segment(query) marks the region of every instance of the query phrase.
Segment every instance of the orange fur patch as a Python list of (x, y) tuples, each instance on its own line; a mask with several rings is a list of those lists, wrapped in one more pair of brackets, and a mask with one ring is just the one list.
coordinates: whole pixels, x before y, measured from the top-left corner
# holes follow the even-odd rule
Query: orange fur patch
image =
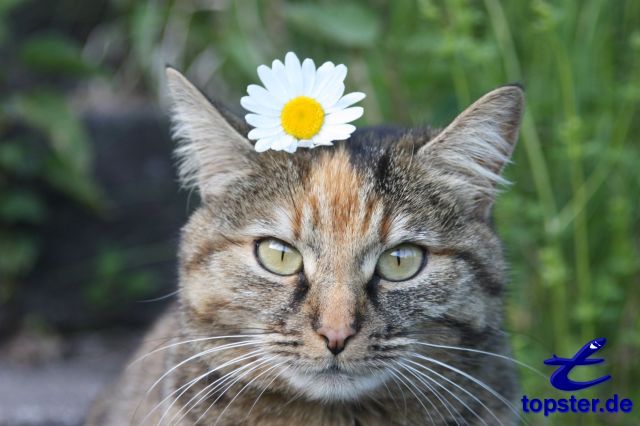
[(310, 207), (312, 214), (312, 221), (317, 226), (322, 226), (325, 231), (335, 236), (339, 241), (348, 236), (352, 236), (355, 230), (360, 230), (360, 226), (354, 227), (359, 218), (361, 206), (359, 191), (363, 183), (362, 178), (353, 167), (349, 161), (348, 155), (344, 149), (338, 149), (332, 154), (325, 154), (310, 173), (305, 201)]

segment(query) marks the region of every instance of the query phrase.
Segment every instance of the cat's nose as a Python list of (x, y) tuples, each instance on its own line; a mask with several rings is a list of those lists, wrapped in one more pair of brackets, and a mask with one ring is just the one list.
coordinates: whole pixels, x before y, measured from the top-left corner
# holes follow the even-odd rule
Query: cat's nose
[(349, 338), (353, 336), (356, 332), (351, 326), (343, 326), (335, 328), (324, 326), (317, 329), (317, 333), (325, 339), (328, 349), (335, 355), (337, 355), (344, 350), (344, 348)]

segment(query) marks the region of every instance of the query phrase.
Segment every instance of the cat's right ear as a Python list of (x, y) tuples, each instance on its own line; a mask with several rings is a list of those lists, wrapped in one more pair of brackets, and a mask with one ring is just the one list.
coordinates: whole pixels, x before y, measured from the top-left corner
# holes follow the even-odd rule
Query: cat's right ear
[(255, 153), (253, 146), (205, 96), (183, 75), (175, 69), (168, 67), (166, 73), (172, 105), (171, 115), (173, 127), (173, 135), (178, 144), (175, 153), (178, 160), (178, 167), (181, 184), (186, 188), (197, 188), (203, 200), (214, 197), (224, 191), (231, 182), (246, 175), (250, 168), (250, 162)]

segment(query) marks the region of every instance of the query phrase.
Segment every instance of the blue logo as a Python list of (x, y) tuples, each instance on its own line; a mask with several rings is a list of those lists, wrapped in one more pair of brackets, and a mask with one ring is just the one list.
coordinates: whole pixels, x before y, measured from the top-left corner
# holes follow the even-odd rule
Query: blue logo
[(550, 365), (556, 365), (561, 366), (550, 376), (550, 381), (551, 385), (560, 390), (567, 391), (573, 391), (588, 388), (599, 384), (611, 379), (611, 375), (607, 375), (590, 381), (578, 382), (571, 380), (568, 376), (574, 367), (598, 364), (603, 362), (604, 358), (597, 358), (593, 359), (589, 357), (603, 348), (606, 344), (606, 338), (598, 338), (586, 343), (572, 358), (562, 358), (558, 357), (554, 354), (552, 358), (545, 360), (543, 364)]
[[(521, 399), (523, 413), (542, 413), (545, 417), (556, 414), (575, 413), (617, 413), (621, 412), (625, 414), (633, 412), (633, 401), (616, 394), (607, 399), (593, 398), (581, 398), (572, 393), (563, 398), (547, 398), (531, 397), (525, 394)], [(550, 377), (550, 382), (553, 387), (563, 391), (575, 391), (595, 386), (610, 379), (610, 375), (603, 376), (593, 380), (581, 382), (571, 380), (568, 376), (572, 371), (574, 367), (587, 366), (601, 363), (605, 360), (601, 358), (589, 358), (606, 345), (606, 338), (598, 338), (588, 342), (570, 358), (560, 358), (554, 354), (552, 358), (545, 360), (543, 364), (559, 366)]]

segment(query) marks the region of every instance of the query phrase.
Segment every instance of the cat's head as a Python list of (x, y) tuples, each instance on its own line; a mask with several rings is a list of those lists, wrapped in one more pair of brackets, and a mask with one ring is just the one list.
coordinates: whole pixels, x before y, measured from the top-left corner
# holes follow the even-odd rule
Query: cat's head
[[(477, 348), (501, 330), (501, 310), (505, 273), (500, 244), (490, 225), (490, 211), (499, 187), (504, 181), (500, 174), (515, 145), (523, 108), (523, 91), (517, 86), (505, 86), (492, 91), (470, 106), (442, 131), (378, 129), (358, 131), (346, 142), (291, 154), (280, 152), (255, 153), (243, 123), (215, 107), (177, 71), (169, 69), (168, 78), (173, 104), (174, 129), (179, 142), (177, 152), (183, 185), (198, 191), (203, 202), (183, 230), (180, 258), (180, 295), (186, 331), (190, 336), (255, 335), (256, 342), (202, 355), (212, 366), (246, 355), (252, 360), (263, 359), (263, 368), (273, 367), (281, 385), (312, 399), (353, 400), (381, 386), (386, 379), (400, 371), (399, 363), (424, 349), (416, 342)], [(193, 353), (241, 340), (197, 340)], [(270, 372), (255, 380), (257, 384), (276, 377)], [(263, 370), (255, 369), (250, 378)]]

